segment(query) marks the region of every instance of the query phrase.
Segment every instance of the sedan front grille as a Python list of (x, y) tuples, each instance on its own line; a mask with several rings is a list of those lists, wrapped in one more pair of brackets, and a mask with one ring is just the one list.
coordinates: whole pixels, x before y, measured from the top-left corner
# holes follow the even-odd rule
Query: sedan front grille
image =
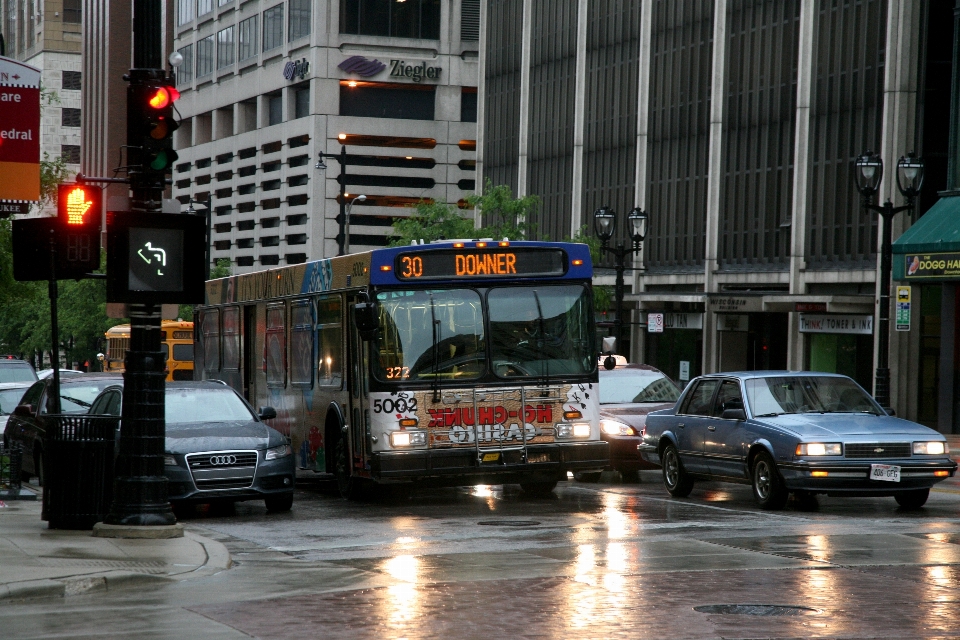
[(846, 443), (844, 446), (844, 456), (849, 459), (878, 459), (907, 458), (911, 456), (911, 443), (896, 442), (898, 443)]
[(258, 451), (214, 451), (186, 455), (186, 462), (198, 490), (203, 491), (238, 489), (252, 487), (256, 473), (258, 460)]

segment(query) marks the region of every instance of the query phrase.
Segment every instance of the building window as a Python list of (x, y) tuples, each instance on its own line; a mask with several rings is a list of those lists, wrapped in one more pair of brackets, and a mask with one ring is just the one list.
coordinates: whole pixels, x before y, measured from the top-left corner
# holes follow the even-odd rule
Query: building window
[(238, 256), (236, 259), (237, 266), (244, 267), (254, 266), (253, 265), (254, 258), (251, 256)]
[(177, 7), (177, 24), (182, 25), (192, 21), (194, 18), (194, 8), (195, 4), (194, 0), (178, 0)]
[(234, 26), (229, 27), (219, 31), (217, 35), (217, 70), (234, 64), (235, 58)]
[(257, 55), (257, 32), (258, 16), (254, 16), (240, 22), (238, 27), (239, 33), (239, 55), (238, 60), (242, 62)]
[(266, 265), (279, 265), (279, 255), (273, 254), (275, 255), (265, 255), (261, 256), (260, 260), (261, 264)]
[(81, 127), (81, 110), (78, 108), (61, 108), (61, 127)]
[(302, 118), (308, 116), (310, 112), (309, 85), (301, 87), (294, 88), (295, 112), (295, 118)]
[(283, 4), (280, 4), (263, 12), (263, 51), (268, 51), (278, 47), (283, 44)]
[(460, 31), (461, 41), (479, 41), (480, 21), (480, 0), (462, 0), (461, 5), (461, 18)]
[(178, 86), (182, 86), (190, 85), (193, 81), (194, 63), (193, 44), (184, 47), (178, 50), (182, 57), (183, 61), (180, 67), (176, 69), (176, 77)]
[(473, 87), (463, 87), (461, 93), (461, 122), (477, 122), (477, 88)]
[(82, 0), (64, 0), (63, 7), (63, 23), (81, 24), (82, 6)]
[(382, 83), (369, 83), (364, 86), (350, 87), (345, 83), (340, 85), (340, 106), (339, 115), (344, 116), (398, 119), (433, 120), (435, 113), (435, 86), (412, 87), (408, 85), (401, 85)]
[(197, 41), (197, 56), (196, 73), (197, 79), (212, 73), (214, 69), (214, 41), (212, 35)]
[(282, 96), (278, 94), (276, 95), (267, 95), (268, 109), (268, 126), (279, 124), (283, 121), (282, 116)]
[(213, 0), (198, 0), (197, 5), (197, 17), (201, 17), (213, 11)]
[(81, 72), (77, 71), (62, 71), (62, 90), (81, 90)]
[(289, 23), (289, 41), (308, 36), (311, 32), (311, 8), (312, 0), (290, 0)]
[(233, 2), (235, 0), (218, 0), (218, 6), (224, 6)]
[(80, 145), (61, 145), (61, 156), (66, 164), (80, 164)]
[(306, 244), (307, 238), (306, 234), (290, 234), (286, 236), (286, 242), (290, 245), (299, 245)]
[(440, 7), (440, 0), (407, 0), (403, 2), (393, 2), (389, 0), (341, 0), (341, 17), (340, 32), (346, 34), (401, 37), (408, 38), (439, 39)]

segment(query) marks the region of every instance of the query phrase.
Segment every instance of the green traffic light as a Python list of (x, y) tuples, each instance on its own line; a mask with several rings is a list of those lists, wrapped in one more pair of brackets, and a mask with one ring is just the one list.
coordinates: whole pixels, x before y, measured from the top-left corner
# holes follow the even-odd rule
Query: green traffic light
[(152, 170), (161, 171), (168, 169), (177, 160), (178, 156), (174, 150), (160, 150), (149, 164)]

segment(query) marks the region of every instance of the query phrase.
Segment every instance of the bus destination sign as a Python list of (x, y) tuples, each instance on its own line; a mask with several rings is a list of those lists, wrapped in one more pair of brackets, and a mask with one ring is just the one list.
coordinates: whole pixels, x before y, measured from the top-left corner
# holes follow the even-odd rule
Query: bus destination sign
[(523, 276), (563, 276), (566, 272), (566, 252), (559, 249), (517, 248), (494, 248), (488, 249), (460, 249), (403, 253), (396, 256), (395, 275), (402, 280), (462, 278), (493, 278)]

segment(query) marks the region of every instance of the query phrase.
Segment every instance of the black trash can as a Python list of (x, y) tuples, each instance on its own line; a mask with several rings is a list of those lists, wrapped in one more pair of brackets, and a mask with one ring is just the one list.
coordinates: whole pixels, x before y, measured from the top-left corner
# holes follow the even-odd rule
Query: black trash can
[(113, 416), (59, 415), (49, 416), (44, 446), (44, 480), (42, 517), (51, 529), (92, 529), (94, 524), (102, 521), (110, 508), (114, 478), (115, 436), (119, 418)]
[(22, 449), (20, 443), (12, 443), (8, 446), (0, 442), (0, 500), (12, 500), (19, 499), (21, 487)]

